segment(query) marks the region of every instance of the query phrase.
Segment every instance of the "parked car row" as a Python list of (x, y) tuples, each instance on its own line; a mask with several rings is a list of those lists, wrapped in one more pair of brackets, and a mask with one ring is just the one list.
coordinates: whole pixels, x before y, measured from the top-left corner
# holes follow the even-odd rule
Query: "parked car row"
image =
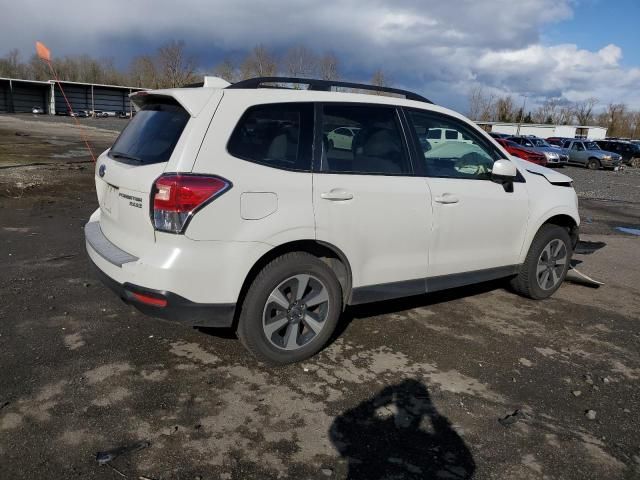
[(634, 159), (640, 159), (640, 141), (605, 140), (598, 140), (596, 142), (601, 149), (604, 150), (615, 153), (621, 156), (623, 163), (631, 164)]
[[(76, 117), (82, 118), (91, 117), (101, 118), (112, 117), (127, 119), (127, 118), (131, 118), (132, 113), (125, 111), (116, 111), (94, 110), (94, 111), (82, 109), (72, 110), (68, 110), (56, 111), (56, 115)], [(33, 107), (32, 112), (35, 113), (44, 113), (43, 109), (39, 107)], [(133, 115), (135, 115), (134, 111)]]
[[(567, 164), (569, 160), (568, 154), (561, 148), (551, 145), (541, 138), (529, 136), (511, 136), (492, 132), (489, 134), (508, 150), (511, 149), (510, 153), (526, 160), (539, 164), (549, 166), (563, 166)], [(541, 162), (540, 156), (545, 160)]]
[[(545, 140), (535, 136), (512, 136), (491, 131), (490, 135), (500, 143), (510, 154), (534, 163), (549, 166), (563, 166), (567, 164), (580, 165), (590, 169), (610, 168), (616, 170), (620, 168), (623, 162), (629, 164), (640, 163), (640, 142), (627, 141), (616, 139), (597, 140), (593, 141), (582, 139), (563, 137), (550, 137)], [(534, 153), (541, 154), (545, 157), (545, 162), (541, 163), (540, 157), (535, 157)]]
[(512, 155), (533, 163), (543, 166), (547, 166), (547, 158), (542, 154), (521, 146), (514, 142), (505, 138), (495, 138), (496, 142), (503, 146), (508, 153)]

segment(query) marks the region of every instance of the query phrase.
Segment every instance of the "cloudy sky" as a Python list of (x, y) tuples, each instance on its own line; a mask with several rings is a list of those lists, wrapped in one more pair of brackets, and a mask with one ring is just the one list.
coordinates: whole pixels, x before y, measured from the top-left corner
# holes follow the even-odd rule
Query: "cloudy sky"
[(623, 102), (640, 109), (640, 0), (330, 0), (264, 1), (226, 0), (61, 0), (54, 2), (39, 0), (0, 0), (0, 56), (14, 48), (20, 49), (25, 57), (32, 54), (35, 39), (42, 40), (57, 56), (87, 53), (96, 56), (113, 57), (118, 65), (125, 66), (134, 55), (153, 51), (159, 45), (171, 39), (184, 40), (203, 67), (210, 67), (226, 56), (239, 56), (259, 42), (279, 53), (294, 44), (303, 44), (317, 51), (333, 51), (341, 60), (341, 75), (347, 80), (366, 81), (378, 66), (389, 74), (395, 86), (413, 89), (441, 104), (462, 110), (466, 109), (468, 91), (480, 84), (487, 90), (519, 96), (528, 95), (531, 105), (553, 96), (575, 101), (594, 96), (604, 105), (609, 102)]

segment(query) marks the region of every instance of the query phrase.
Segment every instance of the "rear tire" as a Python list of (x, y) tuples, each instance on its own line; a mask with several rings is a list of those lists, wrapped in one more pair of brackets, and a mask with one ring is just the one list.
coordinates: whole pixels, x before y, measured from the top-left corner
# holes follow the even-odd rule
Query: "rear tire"
[(524, 263), (521, 265), (517, 276), (511, 280), (511, 287), (519, 294), (529, 298), (538, 300), (550, 297), (560, 286), (564, 280), (569, 267), (572, 254), (571, 240), (569, 234), (565, 228), (550, 223), (542, 226), (534, 238)]
[(599, 170), (601, 166), (599, 159), (592, 158), (590, 159), (589, 159), (586, 165), (587, 168), (591, 170)]
[(298, 362), (310, 357), (322, 349), (333, 333), (342, 310), (342, 293), (339, 281), (331, 268), (315, 256), (302, 252), (293, 252), (274, 259), (261, 270), (251, 284), (243, 302), (236, 333), (245, 348), (259, 360), (272, 364), (284, 364)]

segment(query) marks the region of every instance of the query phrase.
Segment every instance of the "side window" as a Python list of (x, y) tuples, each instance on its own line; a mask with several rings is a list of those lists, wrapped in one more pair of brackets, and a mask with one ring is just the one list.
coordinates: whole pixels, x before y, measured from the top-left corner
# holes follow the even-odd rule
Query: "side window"
[[(390, 175), (412, 175), (412, 171), (395, 107), (366, 105), (323, 104), (323, 122), (321, 127), (323, 148), (322, 152), (321, 171), (331, 173), (381, 174)], [(336, 138), (335, 133), (339, 127), (352, 131), (355, 135)]]
[(446, 130), (445, 133), (445, 139), (448, 140), (458, 140), (458, 132), (455, 130)]
[(430, 140), (432, 139), (436, 140), (440, 140), (442, 136), (442, 130), (438, 128), (433, 128), (435, 129), (429, 129), (426, 134), (426, 138)]
[(304, 171), (311, 171), (311, 149), (313, 130), (313, 105), (305, 103), (279, 103), (254, 106), (248, 109), (241, 118), (232, 134), (227, 146), (228, 152), (235, 157), (275, 168)]
[(574, 142), (571, 149), (577, 151), (583, 151), (584, 149), (584, 147), (582, 143), (580, 142)]
[[(424, 156), (424, 163), (427, 175), (433, 177), (473, 179), (489, 179), (494, 161), (501, 158), (501, 153), (471, 127), (456, 119), (438, 113), (419, 110), (407, 110), (408, 118), (420, 143)], [(445, 140), (437, 142), (430, 141), (428, 134), (433, 129), (444, 129), (447, 134)], [(455, 139), (449, 138), (449, 131), (456, 132)]]

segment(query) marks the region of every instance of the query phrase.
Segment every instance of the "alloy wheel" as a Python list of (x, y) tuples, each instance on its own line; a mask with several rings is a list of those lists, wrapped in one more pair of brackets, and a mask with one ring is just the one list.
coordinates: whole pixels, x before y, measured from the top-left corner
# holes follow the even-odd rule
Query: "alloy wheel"
[(321, 332), (325, 325), (329, 311), (329, 296), (327, 288), (317, 277), (307, 274), (300, 274), (289, 277), (279, 284), (270, 294), (264, 307), (262, 325), (265, 336), (273, 346), (285, 350), (296, 350), (302, 348), (310, 342)]
[(540, 288), (544, 290), (550, 290), (556, 287), (562, 280), (563, 273), (568, 260), (568, 252), (567, 247), (563, 241), (559, 239), (553, 239), (545, 246), (540, 255), (537, 263), (536, 274), (537, 282)]

